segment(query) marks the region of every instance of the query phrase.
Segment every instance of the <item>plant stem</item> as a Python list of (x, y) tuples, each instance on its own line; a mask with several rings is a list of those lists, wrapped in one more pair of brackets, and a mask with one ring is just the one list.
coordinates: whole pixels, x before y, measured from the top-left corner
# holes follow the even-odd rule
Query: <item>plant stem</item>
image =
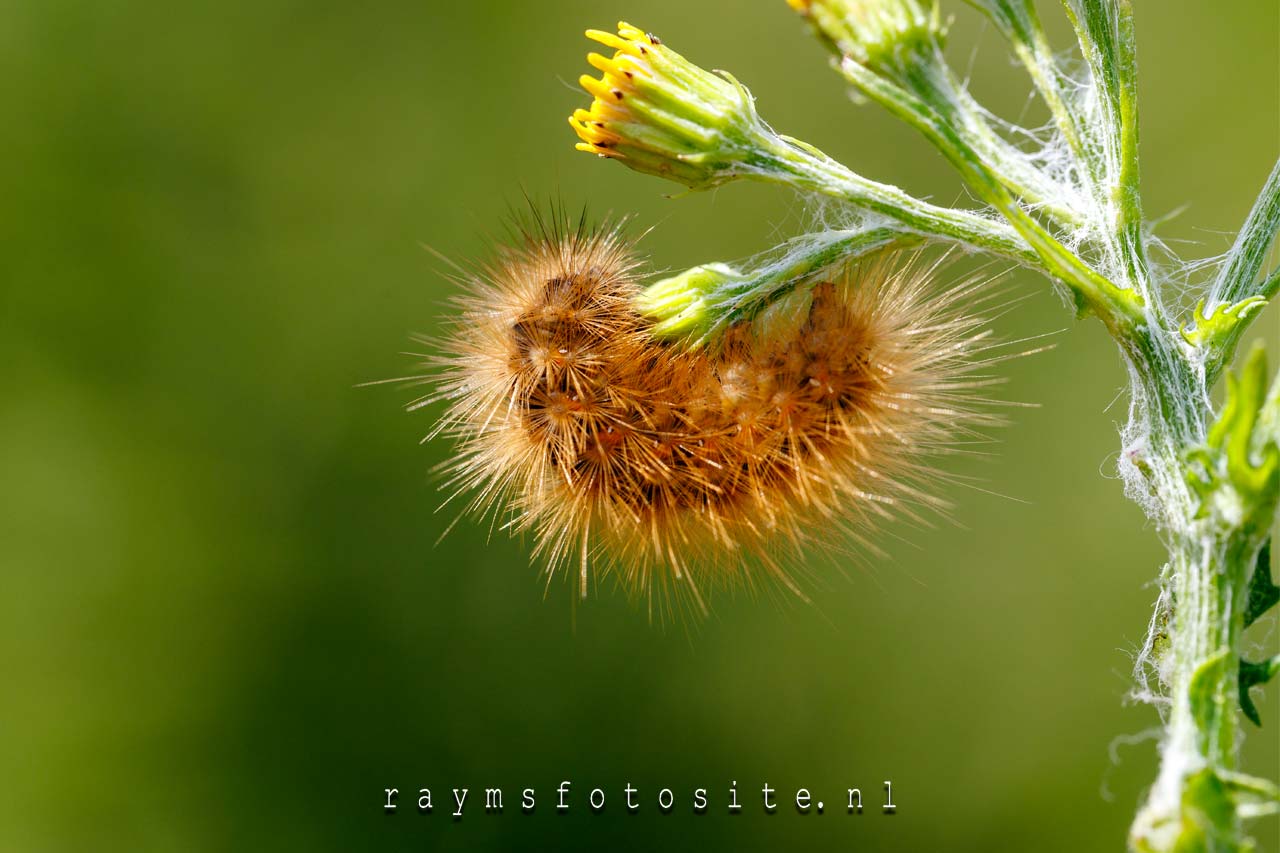
[[(1241, 819), (1280, 808), (1280, 786), (1238, 773), (1240, 703), (1254, 717), (1247, 690), (1280, 668), (1275, 662), (1241, 664), (1240, 648), (1258, 555), (1280, 505), (1280, 378), (1267, 395), (1265, 358), (1259, 350), (1229, 382), (1226, 400), (1218, 411), (1208, 393), (1250, 320), (1280, 288), (1280, 271), (1264, 272), (1266, 256), (1280, 226), (1280, 164), (1273, 172), (1195, 320), (1185, 326), (1164, 307), (1163, 296), (1174, 292), (1165, 274), (1150, 263), (1139, 189), (1137, 67), (1131, 0), (1062, 0), (1088, 67), (1088, 78), (1072, 82), (1055, 61), (1031, 0), (968, 0), (988, 13), (1012, 43), (1047, 104), (1061, 135), (1033, 155), (1003, 137), (945, 62), (936, 5), (928, 15), (915, 0), (791, 0), (839, 56), (836, 67), (845, 79), (922, 133), (955, 169), (984, 211), (939, 207), (854, 172), (804, 142), (778, 135), (759, 119), (749, 93), (731, 77), (714, 77), (665, 49), (643, 92), (616, 75), (616, 91), (595, 80), (585, 84), (597, 97), (591, 114), (573, 121), (586, 149), (621, 159), (633, 168), (702, 189), (742, 177), (779, 183), (838, 200), (861, 212), (848, 230), (797, 238), (745, 273), (716, 263), (652, 285), (643, 310), (695, 346), (789, 295), (830, 263), (889, 246), (935, 241), (1013, 260), (1069, 288), (1081, 313), (1095, 313), (1118, 344), (1129, 372), (1131, 403), (1120, 466), (1127, 492), (1154, 522), (1168, 550), (1157, 612), (1138, 668), (1159, 673), (1153, 692), (1166, 707), (1160, 774), (1131, 830), (1130, 843), (1140, 853), (1234, 853), (1248, 849)], [(1280, 593), (1264, 592), (1257, 601), (1274, 604)], [(627, 27), (627, 39), (644, 35)]]
[[(1212, 412), (1203, 373), (1194, 369), (1176, 347), (1162, 353), (1158, 344), (1171, 336), (1167, 331), (1150, 339), (1156, 350), (1137, 349), (1135, 370), (1135, 398), (1146, 401), (1150, 447), (1134, 463), (1142, 473), (1159, 512), (1154, 515), (1170, 553), (1162, 578), (1167, 597), (1162, 596), (1153, 630), (1138, 666), (1155, 665), (1168, 703), (1160, 773), (1131, 829), (1130, 844), (1140, 853), (1233, 853), (1247, 849), (1235, 787), (1238, 774), (1240, 658), (1249, 584), (1266, 531), (1259, 528), (1246, 497), (1228, 488), (1209, 497), (1190, 488), (1188, 464), (1195, 453), (1214, 444), (1208, 425)], [(1219, 441), (1252, 441), (1252, 421), (1249, 429)], [(1154, 636), (1168, 637), (1167, 649), (1155, 649)], [(1166, 634), (1159, 624), (1164, 612), (1172, 619)], [(1272, 508), (1264, 508), (1261, 513), (1269, 519)]]
[(1072, 289), (1079, 307), (1095, 312), (1117, 338), (1125, 335), (1132, 324), (1140, 319), (1141, 307), (1148, 297), (1146, 275), (1126, 276), (1127, 287), (1118, 285), (1097, 272), (1074, 252), (1068, 249), (1027, 212), (1010, 191), (1007, 180), (1001, 177), (1001, 171), (992, 166), (952, 124), (918, 96), (881, 77), (856, 62), (846, 59), (839, 64), (840, 71), (850, 81), (921, 130), (954, 167), (975, 195), (998, 210), (1040, 257), (1042, 269)]
[(1171, 561), (1166, 570), (1173, 597), (1173, 626), (1165, 678), (1170, 702), (1162, 751), (1160, 773), (1130, 833), (1132, 846), (1143, 853), (1198, 850), (1226, 853), (1243, 850), (1241, 821), (1223, 782), (1237, 773), (1239, 750), (1237, 696), (1242, 615), (1251, 557), (1236, 536), (1203, 530), (1205, 523), (1187, 519), (1186, 531), (1171, 542)]
[(758, 164), (765, 179), (784, 182), (801, 191), (826, 195), (888, 218), (921, 236), (1012, 259), (1034, 269), (1043, 270), (1038, 254), (1024, 242), (1016, 231), (1004, 223), (972, 212), (937, 206), (913, 197), (896, 187), (864, 178), (815, 148), (797, 140), (787, 138), (772, 146), (766, 162)]
[(1029, 74), (1035, 87), (1052, 115), (1059, 131), (1068, 145), (1079, 167), (1085, 170), (1091, 188), (1097, 185), (1100, 178), (1096, 171), (1094, 160), (1084, 142), (1083, 122), (1063, 88), (1062, 75), (1033, 3), (1029, 0), (967, 0), (974, 6), (987, 13), (1010, 43), (1017, 57)]
[(1264, 266), (1268, 252), (1280, 228), (1280, 161), (1278, 159), (1258, 196), (1255, 204), (1240, 231), (1225, 264), (1211, 286), (1210, 301), (1234, 303), (1257, 293), (1259, 276)]

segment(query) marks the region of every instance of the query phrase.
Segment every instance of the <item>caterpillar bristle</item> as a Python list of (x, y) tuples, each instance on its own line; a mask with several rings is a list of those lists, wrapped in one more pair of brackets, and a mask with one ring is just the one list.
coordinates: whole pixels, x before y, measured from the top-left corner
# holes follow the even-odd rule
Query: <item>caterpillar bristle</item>
[(761, 573), (804, 597), (793, 577), (809, 549), (839, 550), (849, 541), (873, 549), (868, 532), (895, 514), (918, 520), (944, 509), (931, 459), (1000, 420), (989, 412), (981, 391), (993, 381), (975, 373), (991, 345), (974, 306), (984, 300), (980, 279), (942, 289), (935, 283), (939, 267), (897, 252), (832, 270), (782, 317), (765, 315), (729, 330), (713, 346), (693, 349), (654, 338), (634, 302), (639, 290), (633, 249), (617, 227), (592, 230), (555, 215), (524, 231), (518, 241), (468, 278), (433, 381), (449, 407), (435, 429), (456, 441), (456, 454), (442, 466), (447, 488), (472, 495), (465, 508), (510, 531), (534, 535), (533, 557), (551, 574), (572, 573), (583, 596), (595, 576), (612, 572), (626, 589), (664, 607), (704, 608), (703, 587), (753, 586)]

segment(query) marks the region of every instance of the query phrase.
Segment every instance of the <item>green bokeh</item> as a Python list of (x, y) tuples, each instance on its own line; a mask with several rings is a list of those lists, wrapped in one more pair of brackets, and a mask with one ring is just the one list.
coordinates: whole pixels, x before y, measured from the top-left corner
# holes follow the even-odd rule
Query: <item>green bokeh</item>
[[(1160, 552), (1155, 536), (1112, 477), (1124, 376), (1098, 324), (1078, 324), (1036, 278), (1016, 273), (1011, 294), (1027, 298), (998, 324), (1007, 339), (1063, 330), (1053, 350), (1003, 366), (1007, 398), (1027, 402), (985, 457), (947, 464), (980, 488), (952, 487), (956, 524), (891, 530), (885, 559), (813, 564), (813, 606), (773, 596), (722, 596), (704, 624), (662, 629), (608, 588), (576, 609), (567, 585), (542, 586), (521, 545), (464, 520), (437, 546), (449, 521), (427, 470), (451, 452), (445, 443), (416, 444), (439, 410), (403, 415), (408, 390), (355, 384), (411, 372), (408, 335), (434, 332), (451, 287), (424, 243), (456, 258), (482, 255), (521, 190), (599, 212), (634, 213), (656, 265), (670, 269), (746, 255), (803, 226), (809, 212), (785, 192), (750, 185), (670, 199), (676, 188), (574, 152), (565, 116), (586, 99), (570, 84), (584, 70), (582, 29), (627, 17), (707, 66), (729, 68), (755, 91), (764, 117), (871, 175), (947, 203), (960, 197), (955, 179), (926, 145), (872, 106), (854, 107), (800, 22), (778, 2), (332, 2), (116, 3), (0, 1), (0, 269), (0, 674), (0, 850), (119, 851), (725, 848), (908, 851), (1115, 851), (1154, 768), (1153, 709), (1124, 706), (1132, 657), (1144, 634)], [(1224, 251), (1280, 143), (1280, 14), (1274, 0), (1139, 2), (1146, 202), (1153, 216), (1191, 207), (1159, 231), (1191, 256)], [(992, 107), (1012, 117), (1035, 107), (997, 37), (957, 1), (951, 53)], [(1274, 684), (1259, 703), (1267, 728), (1248, 734), (1246, 765), (1276, 777), (1280, 710)], [(832, 806), (847, 785), (875, 794), (892, 778), (900, 814), (851, 818)], [(798, 816), (786, 800), (801, 786), (829, 804), (825, 815)], [(507, 812), (486, 817), (474, 801), (487, 785), (506, 788)], [(447, 805), (451, 786), (473, 789), (465, 819), (452, 822)], [(575, 811), (555, 815), (552, 788), (572, 779)], [(598, 784), (610, 791), (604, 815), (588, 813), (585, 792)], [(655, 790), (666, 784), (679, 795), (674, 815), (658, 815)], [(522, 816), (515, 802), (522, 786), (538, 788), (537, 813)], [(623, 814), (621, 786), (641, 788), (642, 814)], [(433, 788), (435, 813), (416, 815), (410, 791)], [(780, 788), (778, 814), (760, 813), (759, 786)], [(1264, 852), (1280, 850), (1274, 819), (1257, 825)], [(690, 791), (709, 787), (710, 813), (690, 816)], [(382, 814), (381, 790), (406, 791), (399, 814)], [(736, 818), (723, 812), (730, 780), (748, 807)], [(1259, 330), (1280, 342), (1274, 309)]]

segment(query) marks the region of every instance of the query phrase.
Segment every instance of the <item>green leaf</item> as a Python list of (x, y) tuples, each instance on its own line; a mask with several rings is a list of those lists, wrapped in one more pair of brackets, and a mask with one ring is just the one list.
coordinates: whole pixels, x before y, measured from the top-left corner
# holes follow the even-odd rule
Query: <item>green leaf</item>
[(1227, 376), (1227, 388), (1223, 407), (1208, 433), (1205, 446), (1187, 451), (1187, 482), (1200, 498), (1200, 517), (1205, 517), (1212, 506), (1211, 498), (1215, 492), (1234, 492), (1227, 505), (1238, 508), (1223, 519), (1261, 543), (1272, 523), (1280, 495), (1280, 448), (1272, 427), (1272, 405), (1266, 385), (1267, 364), (1264, 346), (1258, 341), (1238, 372)]
[(1257, 562), (1250, 582), (1243, 624), (1246, 629), (1278, 602), (1280, 602), (1280, 588), (1273, 582), (1270, 571), (1271, 539), (1267, 539), (1260, 550)]
[(1228, 787), (1211, 768), (1204, 768), (1187, 778), (1183, 787), (1182, 806), (1182, 827), (1172, 849), (1176, 853), (1209, 853), (1213, 851), (1237, 850), (1235, 825), (1236, 803)]
[(1265, 684), (1280, 671), (1280, 654), (1268, 660), (1258, 663), (1251, 662), (1241, 659), (1239, 669), (1239, 698), (1241, 709), (1247, 718), (1251, 720), (1256, 726), (1261, 726), (1261, 720), (1260, 715), (1252, 701), (1249, 691), (1252, 687)]
[[(1230, 657), (1229, 652), (1226, 648), (1200, 665), (1193, 675), (1188, 689), (1190, 708), (1195, 721), (1198, 735), (1202, 740), (1206, 740), (1211, 732), (1216, 731), (1221, 714), (1222, 698), (1219, 691)], [(1202, 743), (1200, 747), (1202, 751), (1207, 751), (1207, 743)]]
[(1193, 322), (1181, 326), (1180, 333), (1187, 342), (1194, 346), (1205, 346), (1224, 347), (1227, 341), (1238, 335), (1238, 331), (1267, 304), (1267, 299), (1260, 296), (1252, 296), (1235, 303), (1219, 303), (1210, 311), (1206, 311), (1206, 300), (1202, 299), (1198, 302), (1193, 313)]
[(1103, 175), (1105, 188), (1116, 205), (1116, 219), (1121, 245), (1126, 246), (1131, 257), (1126, 262), (1131, 280), (1136, 280), (1140, 272), (1133, 264), (1144, 262), (1138, 162), (1137, 63), (1131, 0), (1061, 0), (1078, 37), (1082, 53), (1090, 69), (1099, 104), (1101, 122), (1095, 134), (1105, 149), (1100, 159), (1116, 165), (1111, 174)]

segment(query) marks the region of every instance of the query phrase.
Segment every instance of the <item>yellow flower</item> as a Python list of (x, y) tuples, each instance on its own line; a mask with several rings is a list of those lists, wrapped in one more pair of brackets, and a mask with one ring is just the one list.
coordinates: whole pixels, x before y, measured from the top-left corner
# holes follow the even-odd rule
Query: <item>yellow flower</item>
[(662, 176), (698, 189), (714, 186), (738, 176), (762, 171), (781, 142), (757, 116), (750, 93), (732, 77), (703, 70), (663, 44), (656, 36), (622, 22), (616, 34), (595, 30), (586, 31), (587, 37), (615, 50), (612, 59), (592, 52), (587, 59), (601, 74), (600, 78), (582, 75), (580, 85), (595, 98), (589, 109), (577, 109), (568, 121), (580, 138), (577, 149), (620, 160), (637, 171)]

